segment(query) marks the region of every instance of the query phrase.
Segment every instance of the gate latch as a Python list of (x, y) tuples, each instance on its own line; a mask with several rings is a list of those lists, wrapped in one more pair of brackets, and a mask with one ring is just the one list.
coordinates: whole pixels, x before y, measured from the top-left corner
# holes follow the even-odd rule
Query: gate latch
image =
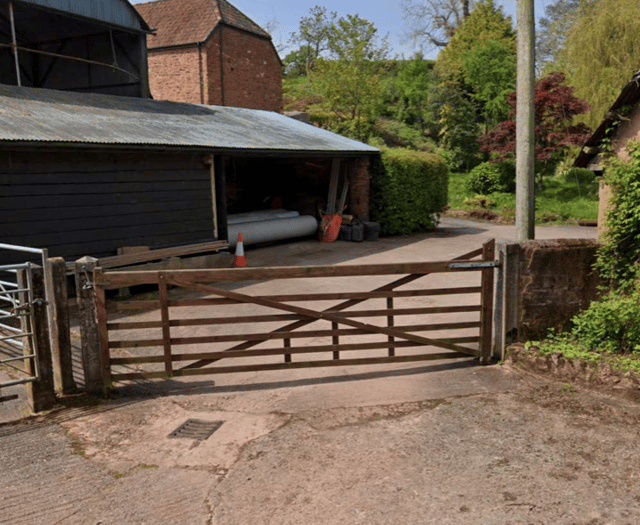
[(39, 306), (46, 305), (50, 303), (41, 298), (37, 298), (32, 301), (19, 304), (12, 308), (10, 312), (13, 315), (18, 316), (31, 315), (32, 311), (34, 305)]
[(31, 303), (23, 303), (17, 305), (11, 309), (10, 313), (13, 315), (18, 316), (30, 315), (32, 307)]
[(479, 269), (500, 267), (501, 266), (500, 262), (496, 260), (497, 261), (484, 262), (480, 261), (476, 262), (452, 262), (447, 266), (451, 269)]

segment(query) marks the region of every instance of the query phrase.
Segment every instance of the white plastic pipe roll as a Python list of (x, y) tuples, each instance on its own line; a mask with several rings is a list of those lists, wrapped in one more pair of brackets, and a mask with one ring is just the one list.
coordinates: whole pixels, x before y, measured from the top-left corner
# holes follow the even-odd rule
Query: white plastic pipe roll
[(290, 211), (280, 208), (281, 209), (264, 210), (228, 215), (227, 221), (228, 225), (235, 224), (253, 222), (276, 219), (290, 218), (299, 216), (298, 211)]
[(257, 222), (234, 224), (229, 224), (228, 228), (229, 244), (231, 247), (235, 247), (239, 233), (243, 233), (243, 244), (247, 245), (281, 240), (311, 235), (317, 232), (318, 225), (317, 221), (313, 216), (305, 215), (290, 218), (269, 220)]

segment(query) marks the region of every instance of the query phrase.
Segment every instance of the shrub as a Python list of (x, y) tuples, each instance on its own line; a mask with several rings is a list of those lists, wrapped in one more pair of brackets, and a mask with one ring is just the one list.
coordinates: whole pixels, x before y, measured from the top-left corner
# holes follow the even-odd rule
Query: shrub
[(492, 163), (486, 162), (479, 165), (472, 169), (467, 184), (467, 189), (473, 193), (485, 195), (496, 192), (502, 192), (509, 193), (515, 191), (515, 166), (509, 160), (497, 163)]
[(572, 334), (587, 350), (592, 351), (615, 353), (628, 353), (640, 351), (640, 323), (637, 322), (640, 317), (640, 293), (636, 291), (629, 295), (621, 295), (615, 292), (608, 295), (601, 300), (592, 302), (588, 309), (574, 317), (572, 321), (574, 326)]
[(603, 246), (599, 252), (597, 266), (603, 278), (612, 288), (624, 291), (633, 289), (637, 279), (640, 274), (638, 262), (640, 258), (640, 143), (635, 142), (628, 146), (629, 159), (612, 158), (607, 162), (604, 181), (609, 184), (613, 192), (609, 210), (606, 216), (604, 242)]
[(374, 164), (371, 175), (371, 219), (380, 223), (382, 235), (407, 234), (418, 231), (428, 231), (437, 225), (437, 214), (443, 211), (448, 199), (448, 171), (445, 161), (439, 156), (435, 154), (404, 149), (393, 149), (383, 148), (380, 156)]

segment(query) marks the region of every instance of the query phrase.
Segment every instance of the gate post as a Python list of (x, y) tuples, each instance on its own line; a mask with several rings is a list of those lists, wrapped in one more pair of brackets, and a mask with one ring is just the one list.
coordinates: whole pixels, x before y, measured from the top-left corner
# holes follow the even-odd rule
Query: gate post
[(519, 243), (507, 243), (499, 245), (499, 257), (500, 263), (498, 285), (496, 289), (496, 309), (495, 332), (496, 341), (494, 347), (494, 354), (499, 360), (503, 360), (506, 346), (517, 339), (517, 335), (519, 300), (519, 267), (520, 247)]
[[(31, 285), (33, 302), (31, 306), (33, 314), (31, 321), (32, 326), (23, 326), (24, 332), (31, 332), (33, 335), (25, 340), (23, 349), (24, 355), (35, 354), (36, 358), (25, 359), (25, 368), (28, 375), (36, 377), (35, 381), (26, 383), (27, 398), (32, 411), (37, 413), (54, 407), (56, 400), (54, 388), (52, 361), (46, 300), (44, 270), (40, 267), (35, 266), (18, 272), (18, 284), (20, 289), (27, 289)], [(27, 274), (30, 270), (31, 274), (31, 283)], [(21, 322), (26, 323), (29, 322), (23, 317)], [(29, 298), (26, 299), (23, 303), (29, 303)]]
[(75, 261), (75, 272), (76, 292), (79, 311), (79, 323), (81, 338), (81, 348), (85, 385), (85, 390), (90, 393), (99, 394), (105, 394), (107, 390), (103, 374), (104, 365), (101, 351), (96, 300), (93, 279), (94, 271), (97, 266), (98, 260), (88, 256)]
[[(483, 364), (490, 364), (492, 355), (492, 345), (493, 325), (492, 321), (493, 311), (494, 277), (494, 268), (486, 268), (481, 271), (481, 316), (480, 320), (481, 324), (480, 332), (481, 340), (481, 353), (480, 362)], [(491, 239), (483, 244), (482, 250), (482, 257), (483, 261), (493, 261), (495, 256), (495, 240)]]
[(49, 299), (51, 337), (53, 368), (54, 381), (56, 392), (63, 394), (69, 394), (76, 391), (76, 387), (73, 374), (69, 316), (68, 293), (66, 270), (64, 258), (57, 257), (49, 259), (51, 274), (51, 279)]

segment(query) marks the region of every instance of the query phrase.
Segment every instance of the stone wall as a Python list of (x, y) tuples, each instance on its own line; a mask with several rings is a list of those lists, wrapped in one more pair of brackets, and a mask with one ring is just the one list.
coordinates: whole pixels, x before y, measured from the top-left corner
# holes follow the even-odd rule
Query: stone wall
[(593, 270), (598, 244), (592, 240), (580, 240), (561, 239), (548, 241), (527, 241), (521, 244), (519, 252), (518, 341), (539, 340), (547, 336), (549, 329), (567, 330), (570, 326), (570, 319), (576, 314), (587, 307), (597, 296), (597, 288), (600, 282), (597, 273)]

